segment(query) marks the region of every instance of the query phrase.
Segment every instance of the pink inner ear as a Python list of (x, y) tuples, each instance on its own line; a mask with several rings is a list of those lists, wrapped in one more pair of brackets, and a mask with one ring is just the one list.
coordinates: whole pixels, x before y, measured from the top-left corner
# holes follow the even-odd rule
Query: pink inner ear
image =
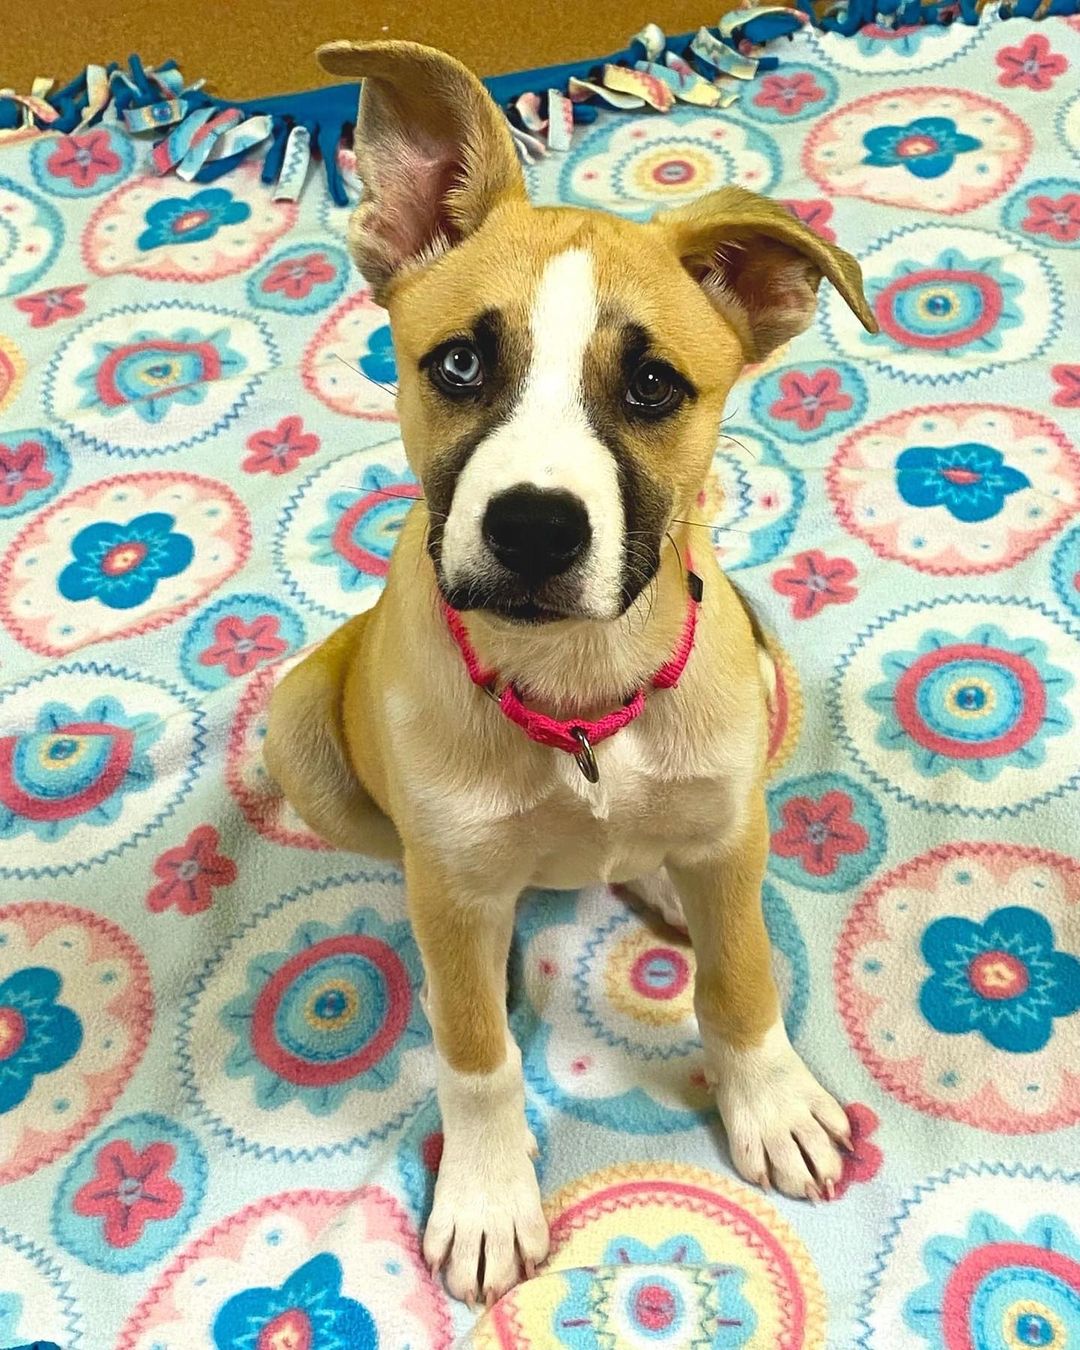
[(405, 139), (396, 135), (380, 143), (377, 170), (377, 191), (379, 208), (372, 225), (399, 263), (403, 263), (427, 251), (438, 248), (441, 240), (456, 242), (457, 232), (445, 210), (447, 195), (462, 172), (456, 146), (430, 138)]
[(816, 303), (816, 284), (820, 274), (810, 259), (779, 241), (765, 236), (716, 250), (714, 257), (717, 276), (728, 291), (734, 294), (750, 316), (752, 323), (774, 324), (783, 316), (790, 316), (789, 322), (805, 325), (811, 319)]

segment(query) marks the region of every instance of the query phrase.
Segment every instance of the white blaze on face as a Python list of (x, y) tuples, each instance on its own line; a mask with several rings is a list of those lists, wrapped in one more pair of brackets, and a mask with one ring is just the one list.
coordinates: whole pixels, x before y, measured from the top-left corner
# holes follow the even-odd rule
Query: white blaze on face
[(624, 519), (616, 461), (590, 427), (586, 410), (583, 369), (585, 352), (598, 322), (596, 287), (591, 254), (575, 248), (550, 259), (540, 279), (531, 311), (531, 365), (511, 417), (476, 448), (458, 479), (442, 542), (442, 565), (450, 585), (490, 575), (494, 566), (483, 540), (482, 523), (489, 500), (505, 490), (522, 484), (572, 493), (585, 504), (591, 529), (591, 543), (581, 567), (581, 610), (594, 618), (614, 617), (621, 609)]

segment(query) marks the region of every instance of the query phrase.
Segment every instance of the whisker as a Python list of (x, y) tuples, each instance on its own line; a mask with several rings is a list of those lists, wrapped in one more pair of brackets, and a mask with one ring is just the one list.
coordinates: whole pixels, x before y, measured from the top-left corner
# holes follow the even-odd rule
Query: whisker
[(425, 523), (424, 532), (420, 549), (417, 550), (415, 563), (414, 576), (419, 574), (425, 560), (430, 560), (430, 540), (431, 522), (430, 518)]
[(654, 574), (646, 589), (646, 595), (648, 608), (643, 623), (643, 631), (652, 618), (658, 591), (658, 577)]
[(751, 535), (753, 531), (731, 526), (714, 524), (680, 518), (672, 518), (672, 522), (683, 526), (707, 529), (714, 534), (721, 532), (732, 532), (744, 535)]
[(669, 531), (665, 531), (665, 538), (670, 542), (675, 552), (681, 571), (684, 570), (682, 555), (677, 543)]
[[(367, 493), (410, 503), (419, 502), (426, 502), (426, 497), (422, 495), (416, 496), (409, 494), (392, 492), (387, 490), (375, 488), (365, 489)], [(446, 514), (432, 510), (429, 506), (428, 511), (429, 516), (447, 519)]]
[(739, 447), (748, 457), (756, 461), (759, 456), (753, 452), (742, 442), (736, 438), (726, 433), (721, 432), (720, 439), (721, 439)]
[(377, 380), (367, 374), (358, 366), (354, 366), (338, 353), (336, 352), (331, 354), (343, 364), (366, 380), (383, 390), (392, 396), (396, 396), (398, 391), (396, 385), (390, 385)]

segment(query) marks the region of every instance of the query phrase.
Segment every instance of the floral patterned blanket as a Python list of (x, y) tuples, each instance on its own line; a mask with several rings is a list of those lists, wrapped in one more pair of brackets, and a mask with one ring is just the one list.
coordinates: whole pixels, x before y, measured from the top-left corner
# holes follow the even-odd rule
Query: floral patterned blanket
[(71, 135), (7, 139), (0, 153), (0, 1348), (45, 1338), (69, 1350), (438, 1350), (465, 1336), (474, 1347), (942, 1350), (1072, 1346), (1080, 1340), (1080, 522), (1080, 363), (1075, 339), (1080, 273), (1080, 31), (1075, 20), (997, 23), (864, 31), (852, 38), (804, 32), (729, 110), (603, 117), (563, 153), (528, 168), (534, 196), (641, 215), (730, 181), (777, 195), (816, 230), (859, 254), (881, 333), (869, 338), (824, 290), (816, 327), (738, 385), (705, 496), (717, 553), (751, 594), (775, 642), (781, 674), (769, 790), (773, 858), (764, 900), (792, 1038), (849, 1109), (856, 1141), (836, 1203), (811, 1208), (749, 1189), (731, 1174), (705, 1086), (691, 1003), (692, 953), (673, 935), (601, 890), (524, 901), (510, 982), (554, 1240), (550, 1267), (478, 1320), (428, 1277), (416, 1243), (441, 1150), (430, 1044), (398, 872), (323, 849), (273, 794), (259, 760), (268, 691), (298, 653), (376, 598), (413, 484), (388, 391), (397, 373), (386, 320), (348, 269), (342, 212), (313, 178), (299, 204), (275, 201), (246, 165), (209, 187), (151, 173), (148, 147), (111, 122)]

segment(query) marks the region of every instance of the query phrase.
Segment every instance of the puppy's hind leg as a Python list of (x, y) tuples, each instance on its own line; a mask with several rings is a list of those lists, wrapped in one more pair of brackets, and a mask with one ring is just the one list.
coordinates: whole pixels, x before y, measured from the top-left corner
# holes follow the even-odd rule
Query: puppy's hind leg
[(268, 772), (306, 824), (333, 847), (391, 861), (399, 861), (403, 850), (395, 827), (374, 801), (355, 774), (346, 751), (341, 722), (342, 689), (348, 662), (355, 656), (368, 615), (364, 613), (343, 626), (285, 676), (272, 694), (263, 753)]

